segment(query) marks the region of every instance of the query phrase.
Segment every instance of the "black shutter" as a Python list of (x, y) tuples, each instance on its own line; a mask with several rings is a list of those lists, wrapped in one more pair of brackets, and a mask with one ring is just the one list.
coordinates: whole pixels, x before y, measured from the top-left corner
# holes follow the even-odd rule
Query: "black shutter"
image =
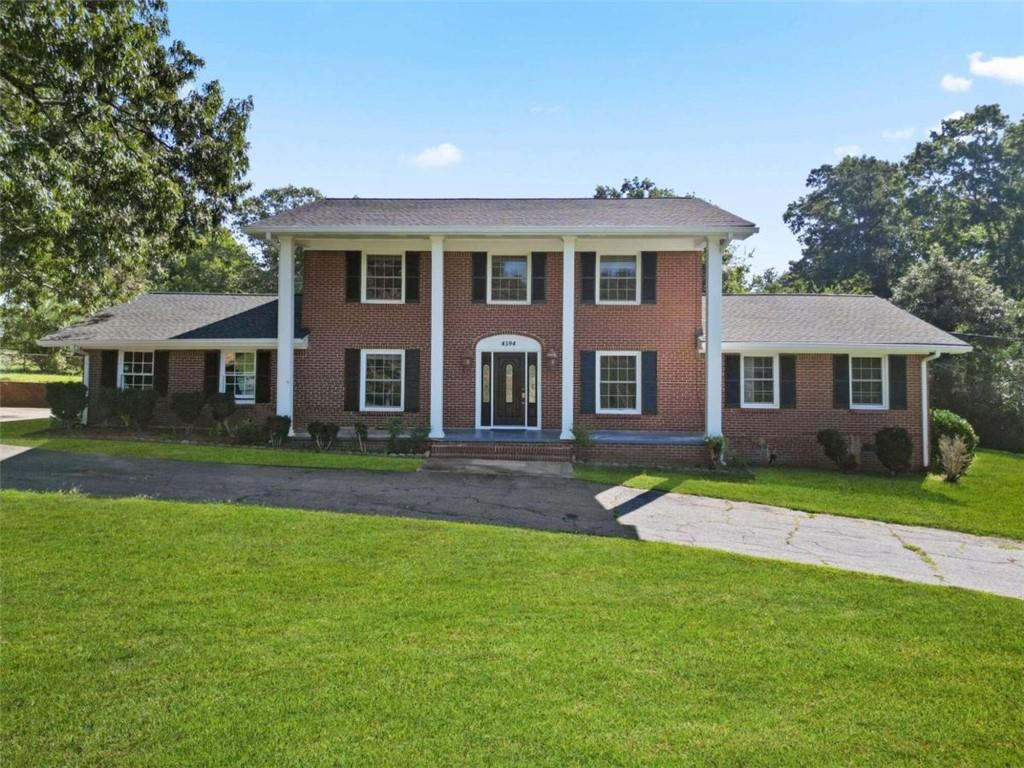
[(405, 258), (405, 299), (406, 303), (418, 303), (420, 300), (420, 254), (417, 252), (407, 252)]
[(890, 355), (888, 360), (889, 372), (889, 408), (893, 410), (906, 410), (907, 406), (907, 357), (903, 355)]
[(211, 351), (204, 354), (204, 377), (203, 390), (206, 395), (214, 394), (219, 391), (220, 369), (220, 351)]
[(737, 354), (723, 354), (724, 363), (725, 383), (725, 407), (740, 407), (741, 403), (741, 357)]
[(360, 411), (359, 395), (360, 379), (360, 349), (346, 349), (344, 359), (344, 371), (343, 375), (344, 387), (344, 411)]
[(477, 303), (485, 303), (487, 296), (487, 254), (484, 252), (474, 252), (472, 255), (472, 302)]
[(596, 252), (582, 252), (579, 254), (581, 273), (581, 303), (589, 303), (591, 304), (595, 302), (596, 267)]
[(154, 390), (162, 397), (166, 397), (168, 392), (169, 372), (169, 352), (164, 350), (154, 352), (153, 381)]
[(580, 407), (581, 413), (595, 413), (595, 367), (596, 353), (592, 351), (580, 351), (580, 358), (581, 372), (580, 397), (581, 403)]
[(405, 368), (403, 372), (405, 389), (404, 396), (404, 411), (412, 413), (419, 412), (420, 408), (420, 349), (407, 349), (405, 353)]
[(269, 403), (271, 396), (271, 355), (269, 350), (259, 350), (256, 354), (256, 366), (255, 403)]
[(657, 414), (657, 351), (642, 351), (641, 356), (641, 383), (642, 387), (641, 400), (641, 413), (646, 414)]
[(531, 258), (531, 268), (532, 272), (531, 281), (531, 303), (545, 303), (546, 299), (546, 260), (547, 254), (540, 252), (534, 252)]
[(789, 354), (779, 355), (780, 397), (780, 408), (796, 408), (796, 356)]
[(101, 387), (111, 389), (116, 388), (117, 384), (118, 350), (103, 350), (101, 353), (101, 378), (100, 383)]
[(844, 354), (835, 354), (833, 357), (833, 408), (838, 409), (849, 409), (849, 356)]
[(641, 256), (641, 303), (646, 304), (656, 304), (657, 269), (657, 252), (643, 252)]
[(360, 251), (346, 251), (346, 275), (345, 298), (347, 302), (361, 302), (361, 281), (362, 255)]

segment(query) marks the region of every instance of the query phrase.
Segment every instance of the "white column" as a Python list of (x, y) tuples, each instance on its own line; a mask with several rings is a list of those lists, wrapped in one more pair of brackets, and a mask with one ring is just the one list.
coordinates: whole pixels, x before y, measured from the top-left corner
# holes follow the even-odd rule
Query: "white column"
[(276, 400), (276, 413), (293, 419), (293, 363), (294, 331), (294, 273), (293, 242), (291, 236), (280, 236), (279, 242), (278, 289), (278, 320), (276, 369), (277, 373)]
[(429, 438), (434, 439), (444, 439), (443, 422), (444, 347), (444, 236), (431, 236), (431, 318), (430, 379), (430, 429)]
[(941, 353), (933, 353), (922, 358), (920, 364), (920, 386), (922, 450), (922, 466), (927, 469), (930, 463), (929, 394), (928, 363), (940, 357)]
[(721, 341), (722, 315), (722, 261), (719, 237), (708, 237), (707, 250), (706, 306), (705, 329), (706, 396), (705, 431), (707, 435), (722, 435), (722, 364)]
[(84, 426), (88, 424), (88, 404), (91, 400), (90, 377), (90, 362), (91, 352), (88, 350), (83, 350), (83, 378), (82, 382), (86, 387), (88, 391), (87, 395), (86, 406), (83, 410), (81, 416), (81, 422)]
[(574, 376), (575, 354), (574, 334), (575, 272), (575, 236), (564, 236), (563, 241), (563, 288), (562, 325), (562, 374), (561, 440), (569, 440), (573, 439), (574, 403)]

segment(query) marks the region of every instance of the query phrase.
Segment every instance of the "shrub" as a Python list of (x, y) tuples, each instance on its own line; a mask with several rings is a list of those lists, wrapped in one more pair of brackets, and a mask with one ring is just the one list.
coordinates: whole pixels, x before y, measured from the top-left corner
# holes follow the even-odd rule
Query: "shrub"
[(321, 452), (329, 451), (333, 445), (337, 437), (338, 432), (340, 428), (337, 424), (330, 422), (313, 421), (308, 424), (307, 429), (310, 436), (313, 440), (317, 450)]
[(721, 435), (708, 435), (704, 437), (704, 442), (708, 450), (708, 465), (710, 469), (715, 469), (723, 464), (728, 447), (727, 442), (725, 437)]
[(581, 424), (574, 424), (572, 428), (573, 442), (574, 448), (578, 451), (582, 451), (590, 447), (593, 443), (592, 431), (587, 427)]
[(964, 439), (959, 436), (952, 437), (945, 435), (939, 439), (939, 456), (944, 478), (947, 482), (954, 483), (965, 474), (971, 463), (972, 456)]
[(233, 393), (216, 393), (210, 395), (207, 401), (210, 407), (212, 416), (216, 422), (218, 431), (230, 434), (230, 429), (227, 423), (227, 419), (236, 412), (236, 405)]
[(931, 423), (930, 454), (932, 464), (941, 466), (941, 455), (939, 444), (941, 437), (960, 437), (963, 441), (968, 454), (968, 467), (973, 460), (978, 443), (978, 437), (972, 426), (966, 419), (951, 411), (940, 409), (934, 409), (930, 411)]
[(206, 396), (202, 391), (197, 392), (188, 392), (176, 393), (171, 396), (170, 407), (177, 419), (185, 425), (187, 434), (191, 432), (193, 426), (199, 419), (206, 402)]
[(258, 424), (251, 418), (247, 418), (236, 424), (234, 438), (240, 443), (250, 445), (264, 445), (268, 442), (267, 435), (267, 430), (262, 426)]
[(875, 451), (879, 460), (893, 475), (901, 473), (910, 468), (913, 454), (913, 443), (907, 430), (901, 427), (892, 426), (879, 429), (874, 436)]
[(404, 440), (404, 453), (423, 453), (427, 450), (430, 428), (424, 426), (421, 426), (410, 429), (409, 436)]
[(845, 471), (855, 468), (859, 460), (850, 451), (848, 440), (837, 430), (829, 428), (821, 430), (816, 435), (817, 442), (822, 446), (826, 457), (833, 461), (840, 470)]
[(46, 400), (53, 414), (68, 430), (80, 422), (82, 413), (88, 404), (88, 389), (83, 383), (47, 383), (46, 388)]
[(153, 390), (130, 389), (123, 390), (122, 401), (124, 402), (131, 421), (138, 430), (142, 431), (148, 428), (153, 419), (158, 398), (158, 394)]
[(401, 453), (401, 436), (404, 429), (404, 424), (403, 419), (399, 417), (395, 417), (388, 421), (386, 427), (389, 434), (387, 448), (387, 453)]
[(368, 427), (366, 423), (357, 421), (353, 425), (354, 432), (356, 437), (360, 453), (366, 453), (368, 440)]
[(109, 417), (114, 417), (124, 427), (130, 427), (132, 420), (125, 390), (113, 388), (103, 388), (100, 392), (100, 404), (105, 413)]
[(280, 447), (287, 440), (291, 426), (291, 418), (286, 415), (270, 415), (266, 421), (266, 430), (269, 436), (270, 443), (275, 447)]

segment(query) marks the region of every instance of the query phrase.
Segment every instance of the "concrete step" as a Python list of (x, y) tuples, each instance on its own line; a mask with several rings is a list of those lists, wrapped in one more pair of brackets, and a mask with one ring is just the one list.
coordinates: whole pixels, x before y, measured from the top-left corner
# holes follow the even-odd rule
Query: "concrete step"
[(515, 461), (569, 461), (572, 457), (572, 446), (564, 443), (489, 442), (457, 442), (439, 441), (431, 445), (431, 457), (442, 458), (485, 459), (495, 459)]
[(522, 475), (526, 476), (571, 478), (573, 474), (571, 462), (566, 461), (538, 460), (525, 461), (517, 460), (467, 458), (445, 458), (432, 455), (423, 465), (423, 470), (469, 474), (498, 475)]

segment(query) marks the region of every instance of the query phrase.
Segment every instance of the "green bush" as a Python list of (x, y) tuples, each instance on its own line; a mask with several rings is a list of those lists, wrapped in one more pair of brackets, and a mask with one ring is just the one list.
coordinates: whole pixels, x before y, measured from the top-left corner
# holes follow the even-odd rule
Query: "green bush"
[(170, 408), (180, 422), (186, 426), (186, 431), (190, 433), (194, 424), (199, 420), (206, 402), (206, 396), (202, 391), (174, 393), (171, 397)]
[(313, 440), (317, 450), (321, 452), (329, 451), (333, 445), (336, 439), (340, 428), (338, 424), (331, 422), (312, 421), (308, 424), (307, 430)]
[(971, 424), (965, 419), (952, 411), (940, 409), (931, 409), (930, 414), (931, 422), (930, 445), (930, 454), (932, 466), (941, 467), (941, 454), (939, 444), (941, 437), (960, 437), (963, 441), (969, 455), (968, 466), (973, 460), (978, 443), (978, 437)]
[(954, 437), (944, 436), (939, 440), (939, 451), (943, 476), (947, 482), (955, 483), (965, 474), (971, 462), (972, 457), (967, 448), (965, 441), (959, 436)]
[(858, 460), (850, 451), (848, 441), (838, 430), (830, 428), (821, 430), (816, 435), (817, 442), (822, 446), (826, 457), (833, 461), (840, 470), (845, 471), (851, 470), (857, 466)]
[(879, 429), (874, 436), (874, 445), (876, 455), (881, 463), (894, 475), (904, 472), (910, 468), (913, 454), (913, 443), (907, 430), (901, 427), (892, 426)]
[(724, 435), (707, 435), (704, 439), (704, 443), (708, 450), (708, 467), (713, 470), (721, 466), (725, 463), (725, 459), (728, 449), (728, 444)]
[(81, 421), (81, 415), (88, 403), (88, 389), (83, 383), (47, 383), (46, 388), (46, 400), (53, 414), (65, 428), (70, 429)]
[(100, 405), (106, 417), (113, 417), (124, 427), (129, 427), (132, 421), (125, 390), (113, 388), (103, 388), (100, 392)]
[(423, 453), (427, 450), (430, 428), (423, 426), (419, 426), (409, 430), (409, 435), (404, 442), (404, 453)]
[(210, 395), (207, 401), (210, 407), (212, 416), (217, 424), (218, 431), (225, 433), (230, 434), (230, 429), (227, 423), (227, 419), (234, 414), (237, 408), (233, 393), (216, 393)]
[(154, 417), (156, 404), (159, 396), (155, 390), (131, 389), (124, 391), (123, 398), (132, 422), (139, 431), (146, 430), (150, 425)]
[(352, 424), (360, 453), (366, 453), (368, 442), (368, 425), (364, 422), (357, 421)]
[(235, 425), (234, 438), (237, 442), (248, 445), (264, 445), (268, 442), (267, 431), (265, 427), (256, 423), (252, 418), (247, 418)]
[(402, 453), (401, 436), (404, 430), (404, 420), (398, 416), (388, 421), (386, 427), (389, 434), (387, 448), (387, 453)]
[(587, 427), (581, 424), (574, 424), (572, 428), (573, 442), (574, 448), (578, 451), (584, 450), (592, 445), (593, 441), (591, 430)]
[(270, 443), (275, 447), (280, 447), (288, 438), (291, 426), (291, 418), (286, 415), (270, 415), (266, 421), (266, 430), (269, 436)]

